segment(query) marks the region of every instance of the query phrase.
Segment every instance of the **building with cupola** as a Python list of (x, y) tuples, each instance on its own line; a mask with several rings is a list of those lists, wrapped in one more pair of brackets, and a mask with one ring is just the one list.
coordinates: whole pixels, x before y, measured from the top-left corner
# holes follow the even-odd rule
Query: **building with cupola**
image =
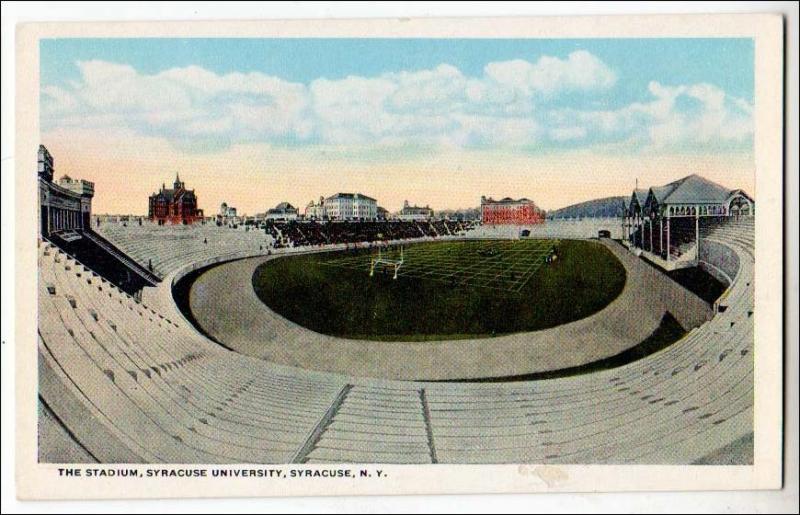
[(167, 189), (163, 183), (160, 190), (149, 197), (149, 205), (148, 216), (150, 220), (161, 225), (168, 224), (180, 224), (187, 225), (203, 219), (203, 211), (198, 208), (198, 199), (193, 189), (187, 189), (177, 173), (172, 189)]

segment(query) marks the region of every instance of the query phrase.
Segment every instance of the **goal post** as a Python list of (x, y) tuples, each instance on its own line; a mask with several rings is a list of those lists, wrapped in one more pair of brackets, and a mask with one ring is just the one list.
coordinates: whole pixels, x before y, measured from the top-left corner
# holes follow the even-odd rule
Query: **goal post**
[(377, 257), (371, 257), (370, 271), (369, 273), (370, 277), (374, 276), (375, 268), (381, 266), (393, 269), (393, 279), (397, 279), (398, 273), (404, 262), (404, 250), (401, 246), (399, 259), (391, 259), (383, 256), (382, 251), (379, 247)]

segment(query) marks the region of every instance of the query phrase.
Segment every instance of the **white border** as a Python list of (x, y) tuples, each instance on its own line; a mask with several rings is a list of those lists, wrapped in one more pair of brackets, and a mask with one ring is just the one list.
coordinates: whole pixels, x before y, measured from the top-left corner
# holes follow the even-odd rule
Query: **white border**
[[(8, 259), (14, 255), (8, 228), (13, 219), (14, 210), (13, 183), (8, 172), (9, 161), (6, 157), (12, 157), (11, 146), (13, 140), (8, 136), (14, 133), (9, 130), (9, 116), (11, 112), (9, 98), (10, 73), (7, 66), (13, 58), (13, 46), (9, 44), (9, 35), (13, 36), (13, 32), (8, 29), (7, 4), (4, 4), (3, 17), (4, 24), (3, 41), (3, 171), (3, 223), (3, 341), (10, 341), (9, 335), (13, 335), (13, 318), (7, 302), (13, 295), (13, 283), (7, 279), (12, 278), (13, 263)], [(184, 19), (193, 18), (225, 18), (236, 17), (241, 18), (253, 16), (255, 11), (260, 18), (265, 16), (264, 9), (226, 4), (213, 8), (203, 4), (200, 8), (194, 3), (187, 7), (192, 10), (198, 10), (201, 14), (193, 15), (184, 8), (171, 4), (165, 7), (159, 6), (160, 13), (155, 13), (152, 5), (126, 6), (109, 9), (105, 12), (98, 10), (96, 6), (67, 6), (42, 8), (38, 5), (34, 10), (34, 17), (41, 19), (46, 12), (47, 17), (81, 19), (97, 18), (116, 19), (134, 16), (140, 19), (145, 18), (163, 17)], [(796, 44), (797, 30), (797, 7), (784, 4), (760, 4), (756, 5), (738, 4), (715, 4), (711, 10), (707, 4), (688, 7), (684, 5), (670, 4), (673, 8), (665, 9), (663, 4), (632, 4), (633, 9), (640, 12), (651, 12), (655, 10), (696, 10), (705, 11), (722, 9), (760, 11), (773, 10), (777, 7), (790, 11), (794, 14), (790, 21), (790, 50), (787, 56), (791, 64), (788, 68), (791, 94), (787, 94), (787, 99), (794, 104), (791, 108), (789, 122), (793, 121), (787, 132), (787, 141), (797, 141), (797, 116), (796, 95), (797, 48)], [(14, 419), (13, 400), (8, 397), (11, 383), (8, 372), (10, 359), (3, 359), (3, 444), (2, 448), (3, 476), (3, 502), (5, 511), (6, 501), (14, 495), (6, 489), (11, 482), (6, 474), (10, 463), (9, 451), (14, 452), (7, 432), (8, 422)], [(793, 230), (787, 230), (787, 237), (791, 238), (787, 243), (796, 255), (796, 248), (797, 151), (797, 147), (792, 144), (788, 150), (789, 168), (787, 172), (787, 198), (790, 202), (786, 209), (793, 218)], [(506, 14), (523, 11), (527, 13), (538, 12), (529, 5), (524, 9), (517, 8), (521, 4), (503, 5), (491, 4), (476, 8), (476, 3), (468, 6), (462, 6), (458, 14), (484, 15), (489, 14)], [(269, 12), (270, 17), (306, 17), (330, 14), (335, 10), (332, 6), (325, 4), (314, 4), (299, 13), (290, 6), (285, 6), (276, 8), (270, 7)], [(790, 295), (788, 300), (794, 299), (794, 309), (787, 309), (787, 313), (795, 313), (794, 318), (787, 328), (792, 330), (790, 350), (786, 357), (788, 366), (796, 367), (796, 283), (796, 260), (793, 267), (787, 264), (786, 271), (795, 275), (792, 283), (795, 287), (794, 296)], [(422, 15), (427, 14), (454, 14), (452, 10), (443, 13), (442, 8), (427, 4), (422, 9), (418, 3), (414, 6), (395, 6), (390, 9), (383, 6), (383, 11), (366, 14), (384, 16), (396, 14), (390, 11), (399, 9), (402, 14)], [(623, 6), (616, 4), (591, 3), (593, 4), (577, 6), (584, 15), (590, 12), (612, 12), (621, 10)], [(793, 448), (788, 449), (787, 458), (792, 459), (796, 465), (796, 441), (797, 429), (796, 416), (787, 429), (787, 436), (793, 437)], [(796, 382), (795, 378), (786, 383), (793, 386), (787, 401), (790, 406), (787, 410), (787, 414), (797, 414)], [(334, 13), (337, 17), (361, 15), (365, 7), (349, 5), (339, 9)], [(653, 495), (631, 494), (627, 496), (632, 502), (645, 502), (638, 506), (652, 508)], [(794, 470), (795, 480), (791, 482), (791, 477), (787, 477), (787, 484), (794, 487), (794, 494), (782, 497), (782, 499), (796, 502), (796, 467), (788, 467), (787, 471)], [(741, 497), (740, 493), (730, 493), (724, 495), (728, 509), (733, 505), (745, 507), (732, 501)], [(556, 11), (560, 13), (574, 12), (575, 6), (569, 7), (563, 4), (558, 4), (548, 11)], [(762, 194), (765, 190), (757, 183), (760, 205), (764, 206)], [(619, 503), (619, 494), (605, 498), (612, 503)], [(9, 358), (9, 346), (3, 345), (3, 358)], [(558, 496), (551, 508), (564, 502), (563, 496)], [(580, 499), (572, 497), (578, 501), (575, 507), (588, 507)], [(692, 505), (694, 509), (703, 509), (703, 505), (694, 501)], [(551, 502), (538, 496), (537, 503)], [(445, 501), (440, 506), (451, 506), (451, 501)], [(796, 378), (796, 368), (794, 368), (790, 376)], [(495, 507), (494, 501), (487, 499), (491, 506)], [(344, 506), (340, 500), (333, 505)], [(32, 18), (29, 8), (26, 18)], [(669, 503), (670, 508), (678, 507), (673, 503)], [(528, 508), (524, 503), (516, 506)], [(761, 509), (765, 509), (765, 504), (759, 504)], [(759, 214), (765, 214), (762, 208)], [(660, 494), (662, 498), (668, 494)], [(544, 509), (547, 505), (540, 504)], [(379, 499), (372, 500), (380, 503)]]

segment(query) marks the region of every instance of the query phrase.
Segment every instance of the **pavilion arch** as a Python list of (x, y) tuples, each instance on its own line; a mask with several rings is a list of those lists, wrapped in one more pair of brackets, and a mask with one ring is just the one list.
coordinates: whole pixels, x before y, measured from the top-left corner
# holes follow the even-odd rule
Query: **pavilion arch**
[(754, 214), (753, 203), (751, 199), (742, 192), (738, 191), (731, 196), (726, 203), (728, 213), (733, 216), (739, 215), (742, 216), (751, 216)]

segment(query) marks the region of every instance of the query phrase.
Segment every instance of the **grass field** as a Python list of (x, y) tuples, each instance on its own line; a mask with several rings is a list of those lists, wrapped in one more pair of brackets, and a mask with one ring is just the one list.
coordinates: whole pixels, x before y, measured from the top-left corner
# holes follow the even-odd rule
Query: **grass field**
[[(471, 241), (455, 243), (427, 244), (413, 245), (407, 248), (396, 246), (381, 251), (381, 257), (395, 261), (404, 258), (397, 276), (442, 282), (448, 285), (489, 288), (509, 292), (520, 292), (527, 283), (545, 263), (545, 258), (551, 249), (558, 246), (558, 242), (549, 240), (505, 240), (501, 241)], [(325, 265), (363, 270), (369, 273), (371, 262), (361, 252), (354, 255), (334, 255), (321, 262)], [(393, 268), (381, 265), (374, 273), (393, 276)], [(377, 255), (373, 250), (371, 257)]]
[[(377, 249), (303, 255), (270, 260), (254, 272), (253, 285), (259, 298), (273, 310), (292, 321), (317, 332), (350, 338), (382, 340), (430, 340), (484, 337), (548, 328), (585, 317), (603, 308), (621, 292), (625, 282), (624, 268), (608, 249), (596, 242), (542, 240), (473, 241), (423, 243), (403, 247), (403, 263), (395, 281), (392, 268), (376, 267), (374, 278), (369, 275), (371, 260), (377, 256)], [(382, 258), (399, 259), (399, 247), (381, 251)], [(554, 245), (559, 258), (551, 264), (544, 260)]]

